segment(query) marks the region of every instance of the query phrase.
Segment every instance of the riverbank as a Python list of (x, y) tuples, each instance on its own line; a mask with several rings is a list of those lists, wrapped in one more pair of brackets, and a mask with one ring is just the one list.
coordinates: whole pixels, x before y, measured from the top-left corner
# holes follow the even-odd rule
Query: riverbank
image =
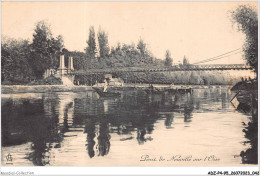
[(56, 85), (3, 85), (2, 84), (1, 89), (2, 94), (6, 94), (23, 93), (37, 93), (54, 92), (80, 92), (90, 90), (92, 90), (91, 86), (74, 86)]
[(245, 90), (247, 91), (258, 90), (258, 83), (257, 79), (252, 79), (254, 80), (242, 81), (241, 81), (234, 85), (231, 90), (234, 91)]
[[(1, 89), (2, 94), (6, 94), (25, 93), (35, 93), (56, 92), (80, 92), (89, 90), (93, 90), (91, 86), (81, 85), (83, 86), (75, 86), (55, 85), (3, 85), (2, 84)], [(136, 89), (145, 89), (149, 87), (149, 84), (124, 84), (124, 86), (111, 86), (108, 88), (117, 90)], [(194, 89), (201, 89), (216, 88), (227, 87), (227, 85), (213, 85), (209, 86), (201, 85), (175, 85), (174, 88), (181, 89), (185, 89), (189, 88)], [(168, 89), (170, 85), (164, 84), (153, 84), (153, 88), (154, 87), (161, 90), (166, 89)], [(93, 87), (98, 87), (103, 88), (102, 84)]]

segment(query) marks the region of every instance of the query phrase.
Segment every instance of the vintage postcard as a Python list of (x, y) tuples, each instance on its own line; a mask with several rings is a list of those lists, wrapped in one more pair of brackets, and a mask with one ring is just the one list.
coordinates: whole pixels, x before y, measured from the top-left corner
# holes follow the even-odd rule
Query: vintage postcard
[(59, 1), (1, 1), (1, 166), (12, 166), (222, 166), (258, 166), (258, 1), (205, 2), (175, 1), (155, 2), (117, 1), (113, 2)]

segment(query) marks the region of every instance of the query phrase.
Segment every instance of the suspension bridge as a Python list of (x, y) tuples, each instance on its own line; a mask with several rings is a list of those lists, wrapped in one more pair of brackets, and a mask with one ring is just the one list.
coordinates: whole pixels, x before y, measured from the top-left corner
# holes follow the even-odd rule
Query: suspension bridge
[(114, 73), (135, 72), (165, 72), (186, 71), (214, 71), (235, 70), (251, 70), (253, 69), (249, 66), (244, 64), (205, 64), (205, 63), (229, 57), (230, 56), (241, 53), (241, 48), (236, 49), (217, 56), (210, 58), (202, 60), (198, 62), (192, 64), (182, 65), (182, 64), (165, 67), (152, 66), (146, 67), (132, 67), (112, 68), (98, 69), (78, 70), (74, 70), (73, 63), (73, 58), (71, 57), (70, 56), (69, 61), (68, 68), (65, 67), (64, 56), (60, 56), (60, 67), (59, 69), (61, 74), (63, 75), (67, 74), (72, 75), (80, 75), (101, 74), (110, 74)]
[(65, 67), (64, 55), (60, 55), (60, 65), (59, 69), (55, 72), (54, 76), (64, 78), (62, 79), (67, 79), (74, 80), (75, 76), (85, 75), (85, 76), (89, 75), (106, 74), (115, 74), (119, 73), (136, 72), (142, 72), (146, 73), (151, 72), (166, 72), (189, 71), (214, 71), (237, 70), (253, 70), (251, 69), (253, 68), (248, 65), (244, 64), (204, 64), (206, 63), (214, 61), (234, 55), (235, 55), (242, 52), (240, 48), (233, 50), (217, 56), (198, 61), (198, 62), (190, 64), (182, 64), (165, 67), (152, 66), (140, 67), (123, 67), (99, 69), (78, 70), (74, 69), (73, 62), (73, 58), (69, 57), (68, 63), (68, 67)]
[(80, 75), (91, 74), (103, 74), (101, 73), (108, 74), (116, 73), (131, 72), (166, 72), (185, 71), (212, 71), (216, 70), (220, 71), (227, 70), (251, 70), (251, 67), (243, 64), (220, 64), (217, 64), (213, 65), (185, 65), (187, 66), (181, 65), (176, 65), (169, 67), (164, 67), (160, 68), (156, 67), (136, 67), (118, 68), (98, 69), (83, 70), (79, 70), (69, 71), (68, 69), (68, 74)]

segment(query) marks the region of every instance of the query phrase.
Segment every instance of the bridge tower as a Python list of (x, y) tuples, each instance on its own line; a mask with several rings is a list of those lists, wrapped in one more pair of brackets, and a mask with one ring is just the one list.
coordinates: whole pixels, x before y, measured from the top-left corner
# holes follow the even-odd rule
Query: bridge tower
[(73, 58), (74, 57), (70, 56), (69, 55), (68, 66), (69, 71), (74, 70), (73, 62)]
[(74, 86), (73, 81), (74, 83), (75, 76), (72, 74), (70, 74), (73, 69), (74, 71), (73, 62), (73, 57), (69, 57), (68, 66), (68, 68), (65, 67), (65, 62), (64, 55), (61, 55), (60, 58), (60, 65), (58, 69), (58, 77), (60, 77), (62, 81), (62, 84), (68, 86)]
[(60, 76), (61, 76), (65, 74), (65, 68), (66, 70), (65, 64), (64, 55), (61, 55), (60, 58), (60, 64), (59, 68), (60, 72)]

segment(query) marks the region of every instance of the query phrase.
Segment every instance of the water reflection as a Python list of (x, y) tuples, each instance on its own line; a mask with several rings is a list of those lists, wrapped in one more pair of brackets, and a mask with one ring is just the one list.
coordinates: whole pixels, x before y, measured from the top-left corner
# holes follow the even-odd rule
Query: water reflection
[(166, 117), (165, 122), (165, 126), (167, 129), (171, 128), (173, 121), (174, 117), (174, 113), (170, 114), (166, 114), (165, 117)]
[(86, 144), (88, 152), (89, 157), (91, 158), (95, 156), (95, 152), (94, 149), (95, 143), (94, 139), (96, 135), (95, 132), (95, 124), (92, 119), (88, 119), (86, 120), (85, 129), (85, 133), (87, 133), (87, 144)]
[[(115, 147), (111, 144), (112, 136), (120, 136), (116, 141), (121, 142), (136, 141), (137, 145), (143, 146), (147, 143), (152, 143), (155, 139), (154, 130), (162, 131), (161, 138), (165, 137), (164, 130), (174, 130), (176, 125), (180, 123), (179, 119), (188, 127), (193, 123), (194, 113), (203, 113), (208, 112), (221, 113), (234, 112), (229, 103), (231, 95), (228, 89), (200, 89), (192, 91), (194, 93), (179, 94), (175, 93), (147, 94), (141, 90), (123, 91), (121, 98), (101, 98), (96, 93), (91, 91), (82, 93), (59, 93), (41, 94), (33, 95), (29, 94), (23, 98), (11, 96), (2, 97), (2, 142), (3, 150), (8, 149), (9, 146), (18, 146), (24, 143), (31, 143), (31, 147), (24, 157), (35, 165), (41, 166), (53, 164), (57, 153), (61, 153), (64, 147), (64, 139), (77, 137), (81, 133), (85, 134), (84, 139), (84, 149), (90, 159), (99, 158), (110, 155), (111, 148)], [(250, 161), (257, 150), (257, 141), (250, 139), (252, 150), (249, 149), (241, 154), (244, 163), (255, 163), (256, 161)], [(256, 128), (249, 123), (245, 129), (251, 133), (255, 133)], [(156, 128), (157, 124), (163, 119), (164, 128)], [(253, 111), (253, 117), (258, 113)], [(246, 134), (247, 139), (251, 136)], [(131, 145), (128, 149), (131, 150)], [(79, 149), (72, 149), (76, 151)]]
[(106, 119), (104, 119), (100, 122), (99, 127), (99, 134), (97, 138), (98, 142), (97, 147), (97, 155), (100, 156), (104, 156), (108, 154), (109, 153), (110, 145), (110, 138), (108, 124), (108, 120)]

